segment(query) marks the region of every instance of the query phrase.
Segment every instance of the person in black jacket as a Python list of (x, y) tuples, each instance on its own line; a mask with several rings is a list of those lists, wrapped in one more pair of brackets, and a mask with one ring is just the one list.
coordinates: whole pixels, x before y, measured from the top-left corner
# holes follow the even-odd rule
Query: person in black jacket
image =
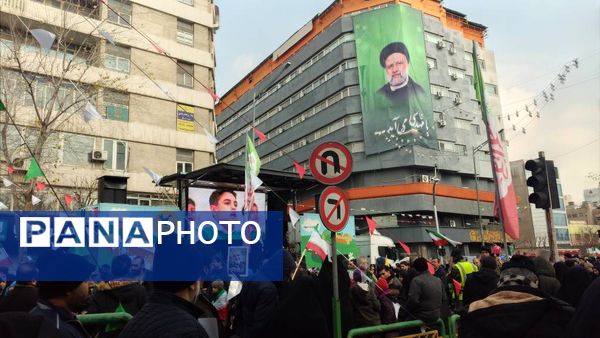
[(569, 338), (589, 338), (591, 333), (599, 334), (600, 332), (600, 307), (597, 305), (600, 304), (600, 279), (596, 278), (594, 282), (589, 286), (583, 295), (573, 318), (570, 323), (568, 328)]
[[(88, 279), (95, 267), (80, 256), (73, 254), (69, 254), (58, 251), (52, 251), (39, 258), (37, 264), (39, 271), (40, 280), (37, 284), (40, 299), (35, 307), (31, 310), (30, 314), (43, 316), (52, 326), (59, 330), (62, 336), (68, 338), (86, 338), (91, 336), (77, 319), (76, 315), (86, 310), (89, 305), (89, 283), (84, 281)], [(61, 282), (52, 282), (57, 277), (75, 281)]]
[(579, 305), (583, 294), (592, 281), (591, 275), (581, 266), (572, 266), (565, 272), (557, 297), (577, 308)]
[(499, 277), (496, 271), (497, 266), (495, 258), (490, 256), (486, 256), (481, 259), (481, 270), (470, 274), (467, 277), (463, 294), (463, 304), (466, 308), (471, 303), (478, 300), (483, 299), (489, 295), (491, 291), (497, 287)]
[(0, 299), (0, 312), (15, 311), (29, 312), (36, 306), (38, 298), (38, 291), (33, 281), (37, 279), (37, 271), (35, 264), (27, 262), (20, 265), (17, 270), (16, 278), (17, 280), (15, 285), (12, 289), (8, 290), (6, 295)]
[[(111, 266), (111, 273), (114, 279), (114, 281), (102, 282), (97, 285), (97, 291), (92, 297), (88, 313), (110, 313), (115, 312), (121, 306), (124, 311), (135, 316), (145, 303), (147, 297), (145, 288), (137, 281), (126, 280), (130, 270), (131, 260), (128, 255), (121, 255), (113, 258)], [(100, 333), (100, 337), (117, 337), (120, 328), (112, 326), (103, 326), (97, 329), (97, 333)]]
[(466, 314), (461, 316), (459, 326), (459, 337), (464, 338), (498, 338), (502, 337), (521, 338), (541, 337), (548, 338), (561, 338), (566, 337), (567, 326), (573, 315), (574, 309), (568, 304), (560, 300), (549, 297), (538, 289), (539, 282), (533, 262), (525, 256), (515, 255), (511, 260), (503, 265), (498, 288), (485, 298), (471, 303)]

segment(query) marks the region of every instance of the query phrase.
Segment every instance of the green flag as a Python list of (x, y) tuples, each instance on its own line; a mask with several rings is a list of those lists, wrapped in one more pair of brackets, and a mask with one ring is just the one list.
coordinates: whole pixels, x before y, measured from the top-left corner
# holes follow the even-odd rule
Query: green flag
[[(122, 328), (123, 326), (124, 328), (125, 323), (113, 323), (111, 322), (106, 325), (105, 331), (106, 333), (114, 331)], [(120, 301), (117, 307), (114, 312), (115, 313), (126, 313), (126, 311), (121, 303)]]
[(6, 106), (5, 105), (0, 98), (0, 111), (4, 111), (6, 110)]
[(258, 153), (255, 148), (251, 138), (247, 135), (246, 147), (246, 151), (245, 176), (245, 200), (243, 210), (247, 211), (251, 210), (255, 202), (255, 196), (254, 192), (262, 183), (258, 177), (260, 169), (261, 163)]
[(27, 172), (25, 176), (25, 181), (38, 177), (43, 176), (43, 173), (39, 165), (35, 159), (36, 158), (32, 158)]
[(249, 168), (251, 173), (256, 176), (259, 174), (261, 163), (259, 156), (256, 150), (251, 138), (247, 135), (246, 151)]

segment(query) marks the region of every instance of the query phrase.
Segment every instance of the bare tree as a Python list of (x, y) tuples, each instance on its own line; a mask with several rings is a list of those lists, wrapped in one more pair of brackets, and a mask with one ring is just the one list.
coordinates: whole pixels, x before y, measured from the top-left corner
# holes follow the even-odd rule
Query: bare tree
[[(31, 200), (35, 190), (35, 179), (25, 183), (23, 179), (30, 158), (35, 158), (43, 169), (59, 166), (58, 155), (61, 131), (73, 130), (73, 125), (86, 125), (81, 114), (88, 101), (94, 104), (99, 89), (110, 83), (115, 88), (115, 80), (101, 72), (90, 72), (95, 66), (100, 66), (104, 40), (93, 35), (94, 29), (89, 29), (89, 33), (82, 33), (81, 27), (85, 26), (91, 28), (91, 22), (85, 18), (71, 14), (85, 9), (87, 15), (97, 15), (98, 7), (87, 5), (85, 1), (64, 1), (59, 21), (54, 17), (50, 23), (35, 22), (7, 13), (0, 13), (0, 96), (7, 109), (0, 113), (0, 161), (17, 170), (10, 178), (20, 184), (10, 187), (11, 205), (12, 209), (31, 210), (33, 206)], [(44, 51), (30, 32), (33, 28), (42, 28), (56, 35), (52, 48)], [(89, 202), (89, 194), (80, 200), (84, 204)]]

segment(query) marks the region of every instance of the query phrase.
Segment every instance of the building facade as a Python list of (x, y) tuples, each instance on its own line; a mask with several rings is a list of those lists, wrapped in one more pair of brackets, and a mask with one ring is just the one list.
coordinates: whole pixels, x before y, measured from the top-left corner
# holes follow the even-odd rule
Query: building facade
[[(512, 176), (518, 203), (518, 210), (520, 226), (520, 238), (515, 244), (516, 248), (523, 250), (533, 250), (540, 248), (548, 247), (548, 233), (545, 212), (543, 209), (537, 209), (534, 204), (530, 204), (528, 200), (529, 194), (533, 193), (533, 189), (527, 185), (527, 180), (532, 174), (525, 170), (525, 160), (519, 160), (510, 162)], [(570, 216), (567, 215), (568, 209), (565, 205), (558, 168), (555, 167), (560, 207), (552, 210), (552, 215), (555, 233), (555, 240), (559, 249), (565, 249), (569, 247), (570, 243), (569, 226)]]
[[(436, 204), (442, 233), (453, 239), (467, 243), (466, 253), (478, 253), (480, 245), (478, 204), (486, 241), (500, 243), (503, 238), (498, 226), (492, 223), (494, 191), (493, 179), (488, 151), (473, 151), (486, 140), (485, 128), (473, 87), (473, 42), (483, 45), (486, 27), (469, 21), (463, 14), (444, 8), (440, 1), (337, 1), (301, 28), (258, 66), (223, 96), (216, 109), (218, 132), (217, 158), (219, 162), (243, 164), (246, 133), (253, 133), (249, 126), (255, 117), (257, 128), (266, 134), (269, 140), (258, 145), (257, 149), (265, 168), (295, 171), (293, 159), (308, 169), (308, 159), (313, 149), (322, 142), (335, 141), (345, 144), (354, 156), (353, 174), (341, 185), (350, 198), (351, 215), (355, 215), (359, 234), (367, 229), (363, 215), (373, 216), (381, 233), (394, 239), (404, 241), (416, 252), (433, 256), (436, 252), (425, 229), (435, 229), (433, 209), (433, 176), (437, 165)], [(360, 94), (366, 89), (360, 84), (354, 18), (360, 14), (384, 10), (390, 6), (410, 6), (422, 19), (424, 51), (422, 63), (427, 65), (433, 111), (432, 127), (437, 131), (436, 150), (414, 145), (370, 154), (363, 129), (364, 117)], [(481, 48), (479, 61), (482, 66), (490, 111), (500, 116), (500, 99), (498, 95), (494, 55), (490, 50)], [(299, 199), (298, 211), (314, 212), (314, 197), (319, 191), (303, 191)], [(475, 188), (474, 163), (477, 169), (479, 192)]]
[[(94, 182), (100, 175), (128, 176), (128, 203), (143, 205), (163, 204), (173, 202), (168, 192), (159, 192), (145, 171), (145, 167), (161, 175), (197, 169), (214, 163), (215, 145), (208, 140), (207, 133), (215, 133), (213, 97), (202, 85), (214, 91), (215, 56), (213, 35), (218, 26), (218, 10), (211, 0), (182, 0), (165, 2), (156, 0), (59, 1), (47, 0), (11, 0), (0, 2), (0, 36), (1, 96), (9, 111), (20, 117), (15, 121), (24, 135), (35, 143), (40, 124), (34, 115), (50, 105), (65, 120), (51, 126), (52, 133), (43, 146), (40, 163), (50, 181), (61, 194), (73, 194), (77, 191), (88, 189), (93, 192), (87, 202), (79, 201), (83, 204), (95, 202)], [(9, 158), (2, 154), (2, 160), (17, 170), (9, 178), (18, 183), (29, 164), (31, 155), (20, 146), (20, 138), (12, 124), (7, 127)], [(44, 29), (56, 35), (56, 39), (49, 51), (42, 50), (27, 29)], [(59, 208), (56, 199), (46, 190), (33, 193), (43, 201), (36, 208), (47, 209)], [(94, 106), (103, 119), (86, 123), (82, 117), (87, 101)], [(33, 78), (33, 93), (21, 101), (14, 93), (26, 93), (26, 77)], [(6, 187), (0, 192), (6, 205), (12, 191)], [(33, 57), (37, 62), (16, 63), (16, 57), (26, 61)], [(71, 60), (77, 64), (72, 70), (64, 71)], [(58, 62), (64, 66), (63, 70), (52, 68)], [(59, 108), (72, 104), (70, 111)], [(54, 100), (54, 91), (60, 99)], [(12, 200), (13, 208), (19, 204)]]

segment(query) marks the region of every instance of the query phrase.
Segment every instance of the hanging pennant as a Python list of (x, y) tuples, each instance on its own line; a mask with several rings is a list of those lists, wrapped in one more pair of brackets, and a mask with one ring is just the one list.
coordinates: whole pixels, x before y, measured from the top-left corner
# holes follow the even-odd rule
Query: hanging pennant
[(3, 178), (3, 183), (5, 187), (9, 187), (13, 185), (14, 183), (8, 179), (7, 178)]
[(11, 166), (8, 166), (7, 168), (8, 174), (13, 174), (14, 170), (15, 169)]
[(94, 106), (89, 102), (87, 102), (85, 108), (84, 106), (83, 115), (84, 119), (86, 123), (87, 123), (91, 122), (95, 120), (102, 119), (102, 117), (98, 112)]
[(293, 227), (295, 228), (295, 224), (299, 221), (300, 217), (299, 215), (292, 207), (288, 206), (288, 211), (291, 222)]
[(44, 182), (40, 181), (37, 181), (36, 184), (36, 188), (38, 192), (43, 190), (45, 187), (46, 186)]
[(206, 128), (202, 127), (210, 143), (215, 144), (219, 143), (218, 139), (209, 132)]
[(32, 205), (34, 205), (34, 206), (40, 203), (41, 201), (42, 200), (37, 197), (32, 195), (31, 202), (32, 200)]
[(298, 174), (301, 180), (304, 176), (305, 175), (306, 169), (301, 164), (294, 160), (293, 161), (294, 165)]
[(43, 29), (32, 29), (34, 30), (30, 30), (30, 31), (32, 35), (37, 41), (44, 50), (49, 51), (51, 48), (55, 40), (56, 36), (55, 34)]
[(266, 139), (266, 135), (258, 129), (254, 127), (252, 128), (253, 130), (260, 140), (261, 141), (265, 141)]
[(7, 210), (8, 208), (4, 203), (0, 201), (0, 210)]
[(113, 45), (115, 45), (115, 43), (114, 39), (111, 34), (106, 31), (102, 30), (99, 30), (100, 35), (104, 37), (106, 40), (107, 41)]
[(150, 176), (156, 185), (159, 185), (162, 178), (163, 177), (154, 172), (150, 169), (146, 167), (143, 167), (144, 171)]
[(69, 206), (73, 203), (73, 199), (74, 200), (72, 196), (68, 194), (66, 194), (64, 198), (65, 202), (65, 205), (66, 203), (67, 207), (71, 207)]

